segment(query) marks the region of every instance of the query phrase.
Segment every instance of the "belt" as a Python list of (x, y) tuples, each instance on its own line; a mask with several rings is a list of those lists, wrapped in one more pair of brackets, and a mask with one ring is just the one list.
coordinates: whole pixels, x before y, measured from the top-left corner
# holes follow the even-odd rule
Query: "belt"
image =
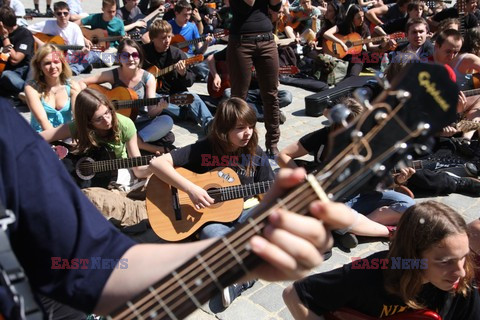
[(250, 35), (246, 35), (234, 36), (235, 39), (240, 41), (241, 42), (249, 42), (254, 43), (259, 42), (270, 41), (274, 39), (274, 37), (272, 33), (262, 33), (264, 34)]

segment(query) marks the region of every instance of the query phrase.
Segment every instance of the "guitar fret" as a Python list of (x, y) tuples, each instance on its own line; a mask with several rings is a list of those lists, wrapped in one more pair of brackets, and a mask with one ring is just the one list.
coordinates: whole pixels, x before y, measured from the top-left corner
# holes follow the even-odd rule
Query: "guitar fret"
[(224, 290), (223, 289), (223, 287), (216, 276), (211, 268), (210, 268), (201, 255), (197, 254), (196, 257), (197, 259), (205, 270), (206, 270), (208, 274), (215, 284), (220, 291)]
[(135, 314), (136, 317), (140, 319), (144, 319), (135, 307), (129, 300), (127, 303), (126, 303), (130, 310), (132, 310), (132, 313)]
[[(168, 315), (172, 320), (179, 320), (168, 306), (163, 299), (162, 299), (156, 294), (156, 290), (152, 287), (151, 286), (148, 288), (150, 292), (154, 296), (155, 300), (159, 303), (162, 308)], [(156, 318), (157, 315), (154, 316), (152, 313), (150, 316), (152, 319)]]
[(246, 274), (248, 273), (248, 269), (246, 267), (243, 263), (243, 259), (238, 255), (237, 251), (233, 248), (231, 244), (226, 237), (223, 237), (222, 240), (237, 262), (241, 267), (245, 273)]
[(170, 274), (172, 274), (176, 280), (180, 285), (185, 292), (193, 303), (194, 303), (197, 308), (201, 308), (201, 304), (194, 295), (189, 289), (182, 279), (177, 273), (178, 272), (174, 271)]

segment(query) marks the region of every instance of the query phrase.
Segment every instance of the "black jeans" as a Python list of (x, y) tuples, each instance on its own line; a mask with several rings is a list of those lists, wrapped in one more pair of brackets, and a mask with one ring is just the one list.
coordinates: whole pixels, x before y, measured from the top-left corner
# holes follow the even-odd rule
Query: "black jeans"
[(227, 60), (230, 76), (232, 96), (246, 99), (252, 76), (252, 67), (255, 67), (258, 82), (263, 103), (266, 132), (266, 148), (276, 147), (280, 137), (280, 128), (278, 92), (278, 79), (279, 63), (277, 47), (274, 40), (253, 42), (242, 41), (237, 37), (231, 35), (229, 39), (227, 50)]

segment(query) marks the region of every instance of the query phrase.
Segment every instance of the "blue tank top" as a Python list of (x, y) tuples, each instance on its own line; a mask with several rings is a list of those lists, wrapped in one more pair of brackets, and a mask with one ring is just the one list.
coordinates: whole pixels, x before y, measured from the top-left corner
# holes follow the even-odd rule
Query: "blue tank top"
[[(68, 81), (65, 85), (65, 89), (67, 93), (68, 98), (65, 104), (62, 109), (58, 110), (50, 105), (45, 101), (43, 97), (40, 100), (49, 120), (53, 127), (57, 127), (62, 124), (71, 122), (72, 118), (71, 105), (71, 86)], [(32, 113), (31, 120), (31, 125), (34, 130), (40, 132), (43, 130), (37, 120)]]

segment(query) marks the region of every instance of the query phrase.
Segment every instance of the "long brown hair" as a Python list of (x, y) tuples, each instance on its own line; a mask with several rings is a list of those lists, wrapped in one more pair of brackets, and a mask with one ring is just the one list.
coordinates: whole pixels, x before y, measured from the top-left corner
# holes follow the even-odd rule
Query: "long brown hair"
[(65, 85), (72, 76), (72, 72), (64, 56), (64, 53), (52, 44), (45, 44), (37, 50), (33, 57), (31, 61), (31, 66), (33, 70), (33, 78), (35, 82), (34, 86), (38, 89), (42, 96), (44, 96), (48, 93), (47, 90), (47, 85), (45, 76), (42, 70), (42, 62), (44, 58), (48, 55), (52, 53), (52, 56), (60, 59), (62, 66), (62, 71), (60, 75), (60, 84)]
[[(405, 259), (422, 259), (424, 252), (447, 237), (452, 235), (461, 234), (467, 234), (467, 226), (465, 221), (456, 211), (444, 204), (433, 201), (427, 201), (415, 205), (409, 208), (402, 216), (400, 220), (388, 254), (389, 262), (394, 257), (401, 257)], [(389, 268), (384, 271), (384, 279), (385, 289), (392, 294), (399, 295), (408, 306), (414, 309), (420, 309), (424, 307), (421, 303), (417, 301), (417, 296), (421, 290), (423, 283), (423, 273), (415, 269), (395, 269)], [(474, 268), (471, 254), (466, 257), (464, 269), (466, 273), (465, 277), (461, 279), (457, 288), (456, 293), (466, 296), (471, 289), (470, 285), (474, 276)]]
[[(247, 173), (250, 174), (252, 167), (252, 161), (256, 153), (258, 142), (258, 134), (255, 127), (257, 120), (255, 112), (245, 101), (240, 98), (233, 97), (220, 103), (216, 111), (215, 115), (208, 137), (212, 145), (213, 155), (220, 157), (223, 155), (244, 156), (249, 155), (250, 163), (246, 169)], [(231, 130), (235, 128), (238, 122), (253, 126), (253, 133), (251, 138), (246, 146), (238, 149), (234, 152), (231, 151), (231, 144), (228, 138), (228, 135)]]
[[(119, 141), (120, 137), (119, 127), (115, 109), (110, 101), (106, 96), (99, 92), (90, 88), (86, 88), (77, 95), (75, 111), (75, 119), (77, 131), (74, 138), (78, 141), (78, 148), (81, 153), (93, 147), (98, 147), (99, 145), (97, 140), (100, 139), (107, 141)], [(110, 109), (112, 117), (112, 127), (106, 136), (98, 137), (92, 122), (92, 117), (101, 105), (104, 105)]]

